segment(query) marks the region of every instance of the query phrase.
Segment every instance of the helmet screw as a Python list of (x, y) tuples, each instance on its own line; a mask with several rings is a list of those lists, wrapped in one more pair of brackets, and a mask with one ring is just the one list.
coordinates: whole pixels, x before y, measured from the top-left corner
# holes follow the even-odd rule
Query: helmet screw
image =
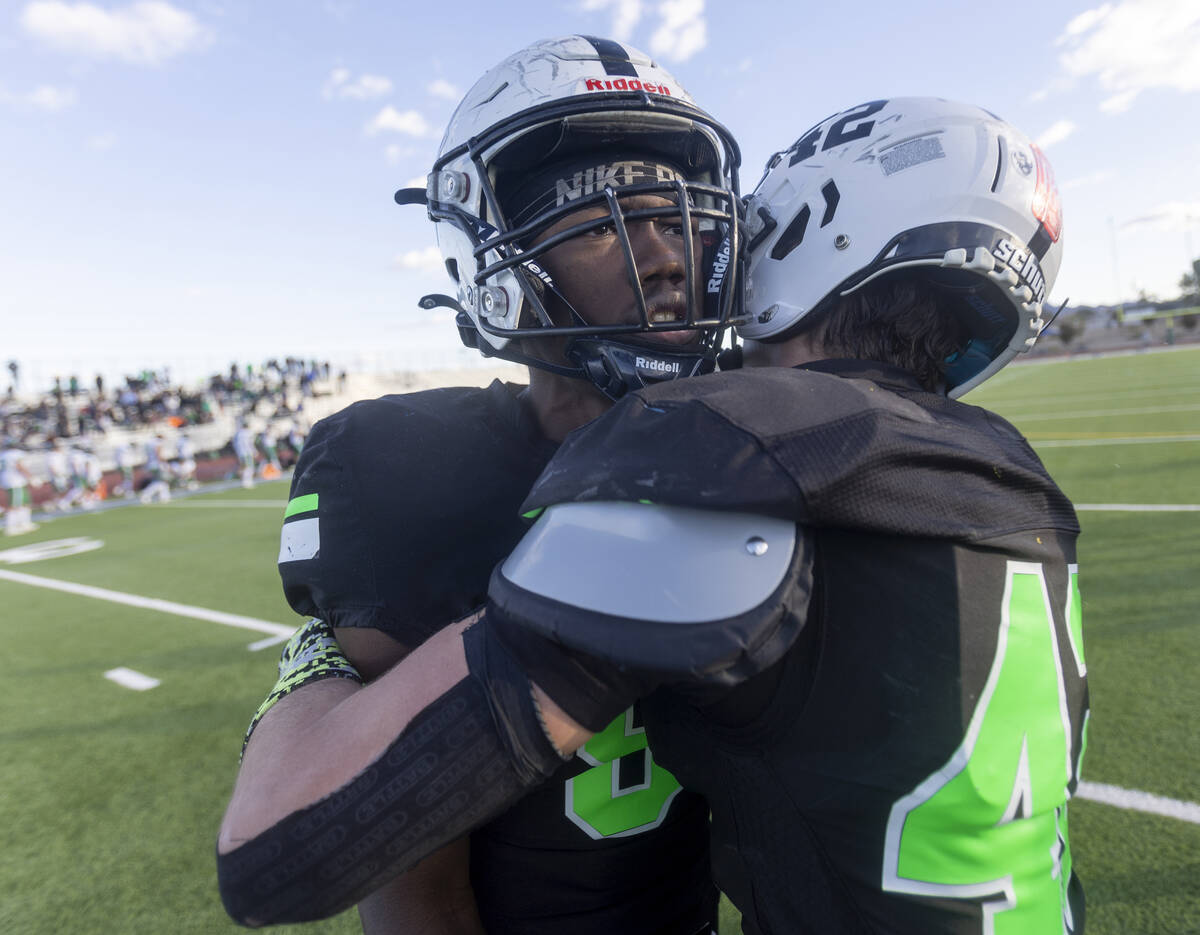
[(759, 536), (754, 536), (746, 541), (745, 547), (747, 552), (753, 556), (760, 556), (764, 554), (768, 551), (768, 543)]
[(847, 248), (850, 244), (850, 238), (844, 234), (840, 234), (836, 236), (834, 243), (836, 249), (843, 250)]
[(507, 313), (507, 296), (501, 288), (490, 287), (480, 290), (480, 304), (484, 317), (500, 317)]
[(452, 201), (464, 202), (469, 192), (469, 180), (464, 173), (447, 170), (440, 173), (441, 196)]

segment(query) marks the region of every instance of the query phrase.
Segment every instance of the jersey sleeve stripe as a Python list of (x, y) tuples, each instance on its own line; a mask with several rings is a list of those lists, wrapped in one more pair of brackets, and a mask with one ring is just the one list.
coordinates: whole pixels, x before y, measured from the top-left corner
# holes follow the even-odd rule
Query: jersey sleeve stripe
[(318, 508), (318, 493), (313, 493), (294, 498), (289, 501), (285, 510), (284, 519), (301, 513), (316, 512)]

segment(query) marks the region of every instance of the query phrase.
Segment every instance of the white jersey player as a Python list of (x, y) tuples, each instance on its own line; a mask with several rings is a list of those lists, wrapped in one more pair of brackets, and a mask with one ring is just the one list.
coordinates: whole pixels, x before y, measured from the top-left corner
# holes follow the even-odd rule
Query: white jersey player
[(6, 490), (8, 507), (5, 514), (5, 532), (10, 536), (30, 531), (36, 528), (31, 517), (31, 504), (28, 488), (28, 475), (23, 463), (23, 453), (15, 447), (7, 447), (0, 452), (0, 486)]

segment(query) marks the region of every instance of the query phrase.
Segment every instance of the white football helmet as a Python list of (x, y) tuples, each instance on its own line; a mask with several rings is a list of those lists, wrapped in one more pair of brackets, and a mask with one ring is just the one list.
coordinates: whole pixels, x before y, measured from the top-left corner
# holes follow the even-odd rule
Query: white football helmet
[[(400, 203), (425, 200), (448, 271), (457, 284), (456, 296), (428, 296), (421, 304), (455, 307), (463, 341), (484, 353), (591, 380), (613, 397), (644, 383), (711, 369), (717, 343), (740, 301), (734, 258), (739, 255), (737, 167), (741, 156), (729, 132), (699, 108), (675, 78), (640, 51), (612, 40), (572, 36), (536, 42), (493, 67), (469, 90), (449, 122), (424, 193), (397, 192)], [(713, 300), (698, 303), (690, 295), (685, 322), (650, 322), (614, 185), (623, 194), (664, 194), (677, 202), (663, 210), (634, 212), (630, 218), (671, 214), (686, 224), (697, 220), (705, 250), (695, 251), (686, 237), (688, 282), (702, 269)], [(619, 231), (641, 315), (640, 322), (598, 327), (581, 319), (537, 261), (542, 252), (564, 239), (610, 223)], [(566, 354), (574, 368), (527, 357), (511, 341), (534, 334), (568, 336)], [(567, 214), (588, 205), (607, 205), (609, 213), (531, 249), (530, 240)], [(680, 330), (701, 331), (701, 343), (674, 347), (621, 342), (619, 335)], [(553, 321), (543, 301), (547, 290), (559, 296), (572, 314), (570, 324)], [(585, 162), (593, 151), (592, 168), (556, 177), (554, 167)]]
[(761, 341), (782, 340), (794, 333), (797, 322), (883, 275), (918, 275), (935, 284), (971, 336), (967, 347), (944, 365), (948, 395), (956, 398), (994, 374), (1018, 353), (1030, 349), (1043, 327), (1042, 304), (1058, 273), (1062, 253), (1060, 201), (1050, 165), (1040, 150), (1020, 131), (979, 107), (932, 98), (899, 98), (873, 101), (832, 116), (801, 136), (788, 150), (775, 154), (747, 203), (746, 323), (738, 327), (740, 337)]

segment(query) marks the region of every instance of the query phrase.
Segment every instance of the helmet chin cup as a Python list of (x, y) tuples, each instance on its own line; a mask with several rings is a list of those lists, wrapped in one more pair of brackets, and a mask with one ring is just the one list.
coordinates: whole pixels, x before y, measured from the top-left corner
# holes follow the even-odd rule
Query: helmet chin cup
[(609, 398), (616, 401), (631, 391), (669, 380), (710, 373), (715, 369), (715, 351), (713, 347), (697, 345), (685, 350), (673, 350), (603, 338), (575, 337), (568, 342), (564, 352), (567, 359), (577, 366), (581, 374)]

